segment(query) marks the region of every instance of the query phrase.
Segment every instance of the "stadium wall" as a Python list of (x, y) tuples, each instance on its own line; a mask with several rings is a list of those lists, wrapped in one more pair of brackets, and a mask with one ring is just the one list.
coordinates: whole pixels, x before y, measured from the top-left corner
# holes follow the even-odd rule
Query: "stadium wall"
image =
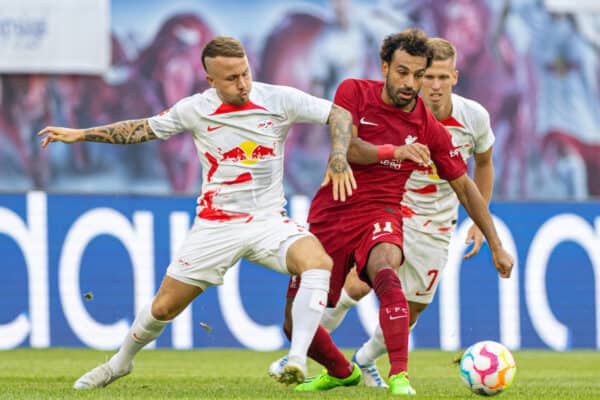
[[(0, 195), (0, 251), (2, 255), (0, 289), (0, 349), (23, 347), (89, 347), (111, 350), (119, 345), (137, 310), (147, 304), (158, 287), (173, 251), (183, 239), (194, 213), (195, 199), (191, 197), (161, 197), (118, 195), (52, 195), (41, 192)], [(511, 348), (548, 348), (561, 351), (577, 348), (600, 349), (600, 202), (576, 203), (513, 202), (491, 204), (504, 243), (518, 258), (511, 280), (498, 280), (486, 246), (476, 258), (463, 262), (464, 238), (470, 223), (461, 217), (451, 248), (448, 266), (434, 302), (423, 315), (411, 337), (411, 347), (456, 350), (482, 339), (500, 340)], [(275, 350), (288, 345), (280, 329), (287, 277), (244, 261), (228, 272), (224, 286), (210, 289), (170, 325), (153, 346), (180, 349), (211, 347), (243, 347), (258, 350)], [(370, 295), (351, 313), (333, 336), (339, 345), (347, 347), (358, 346), (374, 326), (377, 316), (375, 299)], [(308, 199), (294, 196), (290, 202), (290, 215), (304, 221)]]

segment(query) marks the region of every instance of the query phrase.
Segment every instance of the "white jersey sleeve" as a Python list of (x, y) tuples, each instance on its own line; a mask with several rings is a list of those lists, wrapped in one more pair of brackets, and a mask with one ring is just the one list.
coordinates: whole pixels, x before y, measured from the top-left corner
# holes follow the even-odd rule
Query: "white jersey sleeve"
[(291, 122), (308, 123), (326, 124), (332, 107), (332, 103), (331, 101), (316, 97), (295, 88), (285, 86), (280, 88), (285, 94), (286, 111)]
[(471, 107), (473, 111), (469, 114), (473, 119), (472, 123), (475, 137), (474, 144), (474, 153), (477, 154), (483, 153), (490, 149), (495, 141), (495, 136), (491, 127), (490, 117), (488, 111), (478, 103), (472, 101)]
[(192, 97), (187, 97), (177, 102), (176, 104), (157, 115), (150, 118), (148, 120), (150, 126), (158, 138), (165, 140), (174, 135), (184, 131), (192, 130), (193, 124), (185, 119), (184, 116), (194, 115), (191, 111), (193, 107)]

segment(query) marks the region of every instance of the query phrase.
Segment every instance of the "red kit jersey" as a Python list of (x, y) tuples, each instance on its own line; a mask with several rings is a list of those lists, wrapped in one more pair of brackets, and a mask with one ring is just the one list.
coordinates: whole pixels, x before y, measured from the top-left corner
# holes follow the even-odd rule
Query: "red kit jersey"
[[(350, 111), (353, 117), (353, 124), (358, 128), (358, 137), (368, 142), (379, 145), (390, 144), (398, 146), (418, 142), (428, 146), (438, 174), (441, 178), (450, 181), (466, 173), (466, 165), (458, 150), (452, 143), (450, 134), (442, 124), (438, 122), (419, 97), (412, 112), (404, 112), (400, 108), (384, 103), (381, 97), (384, 83), (380, 81), (348, 79), (342, 82), (336, 92), (334, 103)], [(410, 161), (383, 160), (376, 164), (366, 165), (351, 164), (359, 188), (345, 202), (333, 201), (330, 186), (321, 188), (316, 194), (311, 205), (308, 221), (312, 223), (324, 223), (335, 221), (343, 225), (351, 224), (373, 212), (384, 211), (400, 215), (400, 205), (405, 188), (405, 183), (414, 169), (431, 169), (433, 174), (433, 166), (424, 167)]]

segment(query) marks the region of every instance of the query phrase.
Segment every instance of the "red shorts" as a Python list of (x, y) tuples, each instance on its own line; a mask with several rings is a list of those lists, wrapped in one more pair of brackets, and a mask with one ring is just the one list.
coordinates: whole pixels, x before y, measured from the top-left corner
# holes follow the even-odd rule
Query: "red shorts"
[[(366, 267), (370, 251), (377, 244), (383, 242), (397, 244), (401, 249), (403, 244), (402, 222), (401, 215), (387, 212), (383, 212), (376, 214), (370, 213), (368, 218), (354, 217), (351, 222), (343, 224), (327, 223), (310, 224), (310, 231), (317, 237), (333, 260), (333, 268), (330, 280), (328, 303), (328, 307), (334, 307), (339, 299), (347, 275), (354, 265), (356, 265), (358, 276), (368, 284), (372, 285), (363, 272)], [(300, 278), (296, 276), (291, 276), (286, 297), (295, 297), (300, 284)]]

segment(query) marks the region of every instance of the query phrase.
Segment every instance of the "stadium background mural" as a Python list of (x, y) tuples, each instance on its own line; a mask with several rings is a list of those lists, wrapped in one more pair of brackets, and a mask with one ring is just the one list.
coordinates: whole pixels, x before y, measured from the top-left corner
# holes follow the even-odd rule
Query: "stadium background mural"
[[(80, 143), (73, 146), (56, 146), (41, 152), (35, 133), (46, 124), (82, 127), (157, 114), (182, 97), (207, 88), (200, 60), (200, 49), (212, 35), (223, 34), (239, 37), (247, 47), (256, 80), (291, 85), (331, 99), (336, 85), (346, 77), (379, 78), (378, 47), (384, 35), (412, 26), (422, 27), (429, 35), (446, 37), (458, 47), (459, 94), (478, 100), (490, 111), (497, 140), (495, 145), (496, 199), (580, 199), (600, 195), (600, 89), (600, 15), (587, 12), (552, 12), (543, 0), (458, 0), (445, 2), (396, 0), (362, 1), (343, 0), (223, 2), (179, 0), (169, 2), (124, 0), (111, 2), (111, 68), (102, 76), (39, 74), (0, 74), (0, 191), (40, 189), (56, 192), (123, 192), (145, 194), (198, 193), (201, 178), (191, 137), (183, 135), (167, 142), (107, 149), (96, 144)], [(312, 195), (321, 180), (327, 154), (327, 131), (312, 127), (298, 127), (292, 133), (287, 145), (286, 185), (289, 194)]]

